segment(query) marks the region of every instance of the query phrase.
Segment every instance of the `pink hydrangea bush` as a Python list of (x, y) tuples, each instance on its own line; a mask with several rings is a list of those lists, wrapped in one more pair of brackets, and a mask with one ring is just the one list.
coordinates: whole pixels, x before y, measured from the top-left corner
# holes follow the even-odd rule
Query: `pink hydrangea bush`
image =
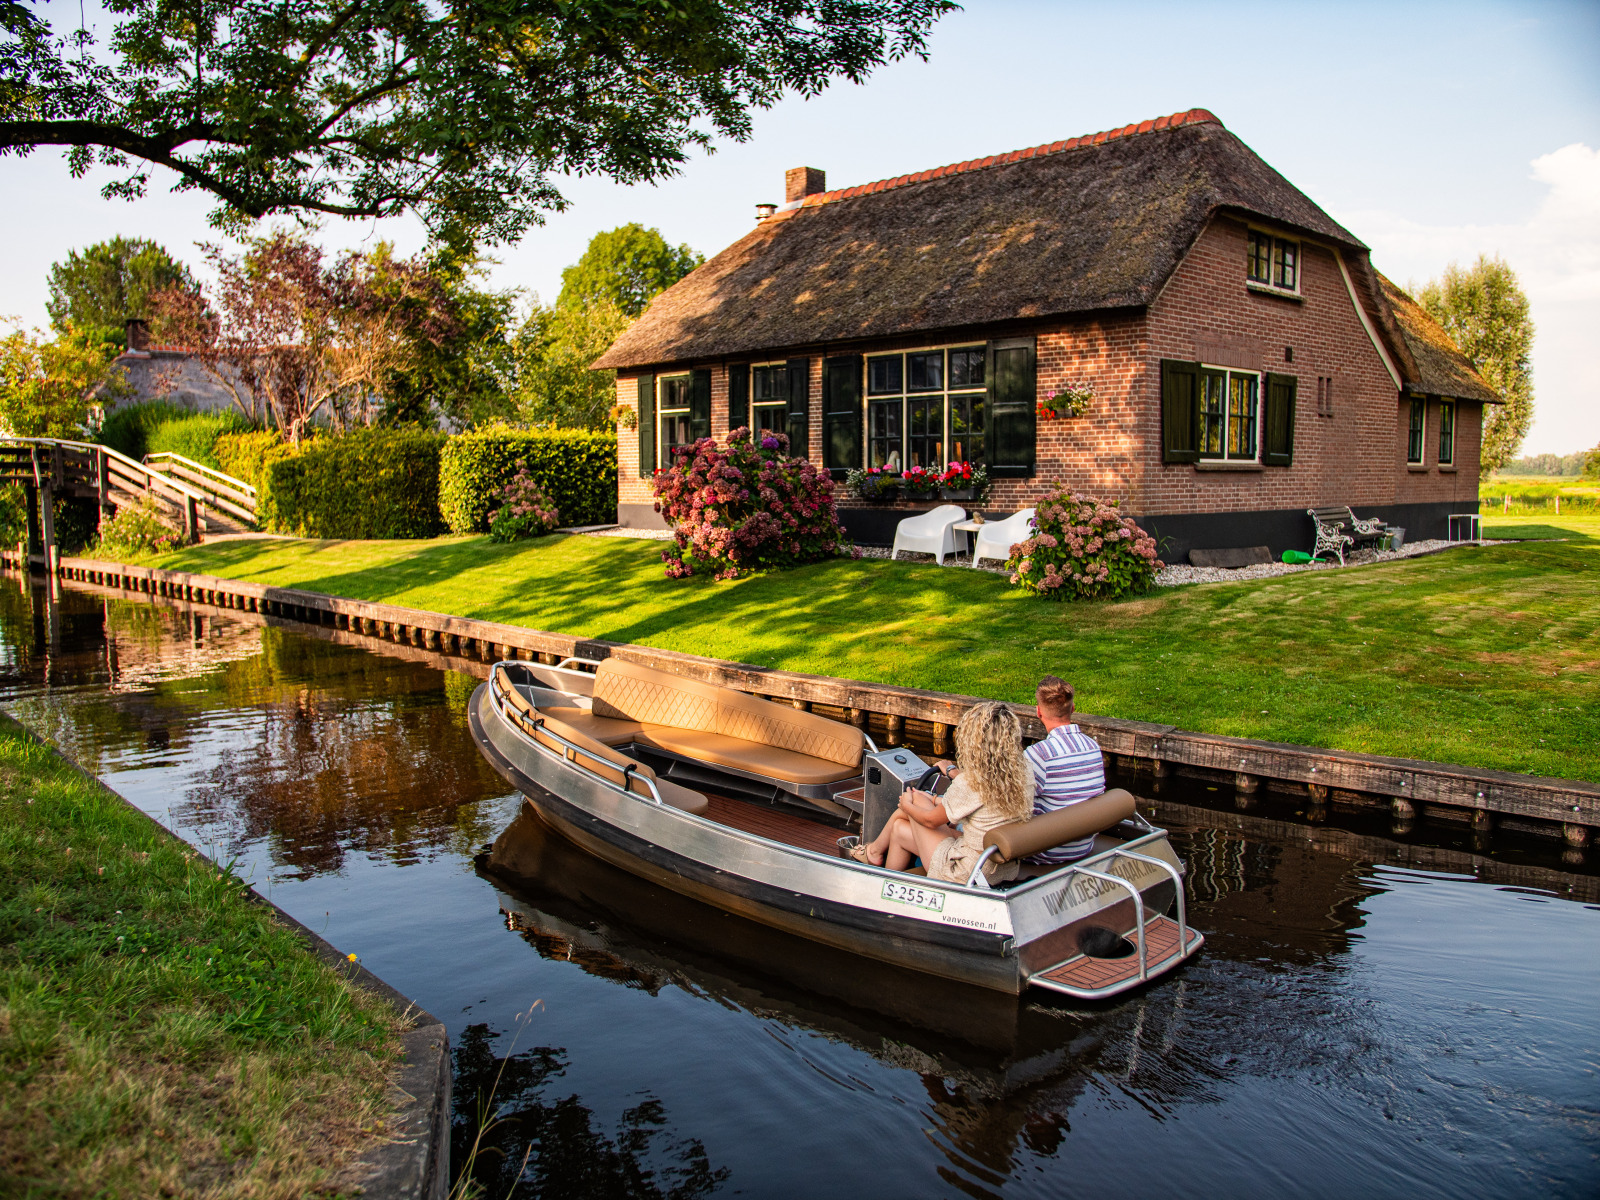
[(555, 529), (560, 523), (559, 512), (543, 490), (528, 473), (525, 460), (516, 461), (517, 474), (497, 493), (502, 505), (489, 514), (489, 534), (492, 541), (505, 542), (544, 535)]
[(788, 440), (784, 434), (766, 433), (754, 442), (748, 427), (730, 433), (725, 449), (709, 437), (675, 451), (671, 467), (657, 471), (651, 484), (656, 508), (674, 529), (674, 544), (662, 552), (668, 578), (684, 578), (705, 571), (720, 581), (758, 570), (783, 568), (854, 551), (839, 522), (830, 477), (806, 459), (787, 456)]
[(1155, 539), (1119, 511), (1118, 501), (1102, 502), (1060, 487), (1037, 505), (1032, 536), (1014, 545), (1008, 563), (1012, 582), (1050, 599), (1091, 598), (1115, 598), (1148, 590), (1162, 566)]

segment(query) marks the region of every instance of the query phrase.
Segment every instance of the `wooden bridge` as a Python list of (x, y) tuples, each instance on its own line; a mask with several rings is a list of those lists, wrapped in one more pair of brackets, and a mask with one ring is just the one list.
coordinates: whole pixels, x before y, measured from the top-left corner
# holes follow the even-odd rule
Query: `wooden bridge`
[(27, 555), (44, 557), (52, 565), (59, 557), (54, 518), (54, 500), (65, 495), (96, 501), (101, 517), (144, 500), (152, 499), (157, 518), (192, 543), (210, 534), (233, 533), (252, 528), (256, 520), (256, 489), (248, 484), (175, 453), (152, 454), (141, 463), (106, 446), (58, 439), (0, 438), (0, 484), (21, 484), (27, 497)]

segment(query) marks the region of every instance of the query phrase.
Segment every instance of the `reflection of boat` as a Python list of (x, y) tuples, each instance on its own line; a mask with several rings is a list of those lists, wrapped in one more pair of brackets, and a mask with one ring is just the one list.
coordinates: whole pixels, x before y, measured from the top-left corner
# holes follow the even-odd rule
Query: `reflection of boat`
[[(938, 883), (856, 862), (837, 853), (841, 837), (862, 823), (873, 833), (904, 782), (918, 780), (924, 765), (908, 750), (879, 752), (856, 728), (731, 691), (609, 658), (591, 676), (574, 660), (557, 667), (501, 662), (473, 697), (470, 712), (474, 740), (490, 764), (523, 793), (540, 818), (588, 852), (666, 888), (773, 928), (889, 965), (1013, 995), (1031, 985), (1087, 999), (1115, 995), (1175, 967), (1203, 942), (1185, 923), (1180, 865), (1164, 833), (1139, 817), (1128, 794), (1118, 792), (988, 834), (988, 854), (1004, 862), (1111, 827), (1089, 858), (1066, 867), (1025, 869), (1015, 883), (990, 888), (978, 869), (965, 884)], [(1176, 902), (1177, 921), (1163, 915)]]

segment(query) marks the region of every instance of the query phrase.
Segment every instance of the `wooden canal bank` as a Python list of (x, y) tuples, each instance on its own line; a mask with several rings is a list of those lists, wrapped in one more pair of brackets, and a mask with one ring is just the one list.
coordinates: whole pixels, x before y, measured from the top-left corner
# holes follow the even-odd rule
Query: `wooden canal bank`
[[(962, 712), (982, 698), (778, 670), (646, 647), (559, 634), (295, 589), (88, 559), (61, 559), (61, 577), (121, 594), (139, 594), (332, 628), (361, 641), (375, 639), (437, 653), (441, 666), (515, 658), (553, 663), (571, 657), (595, 661), (613, 656), (794, 705), (865, 728), (882, 745), (915, 741), (946, 753)], [(1076, 719), (1123, 771), (1192, 775), (1233, 787), (1243, 803), (1263, 788), (1305, 798), (1313, 813), (1322, 806), (1383, 808), (1400, 819), (1461, 822), (1486, 835), (1498, 827), (1563, 838), (1569, 846), (1583, 848), (1600, 825), (1600, 787), (1576, 781), (1196, 733), (1158, 724), (1079, 714)], [(1031, 708), (1017, 705), (1028, 737), (1044, 736)], [(16, 553), (6, 552), (0, 564), (20, 566)]]

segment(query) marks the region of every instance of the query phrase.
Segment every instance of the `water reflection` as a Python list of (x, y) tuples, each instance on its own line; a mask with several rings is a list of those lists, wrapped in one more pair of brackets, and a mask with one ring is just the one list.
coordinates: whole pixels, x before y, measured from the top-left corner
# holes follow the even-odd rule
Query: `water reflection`
[[(463, 709), (483, 665), (196, 605), (0, 587), (0, 701), (191, 841), (241, 858), (280, 903), (450, 1023), (457, 1054), (456, 1151), (464, 1156), (490, 1088), (497, 1116), (473, 1171), (490, 1196), (759, 1194), (924, 1196), (1233, 1191), (1327, 1195), (1591, 1194), (1600, 1153), (1594, 996), (1600, 989), (1600, 880), (1497, 837), (1494, 853), (1288, 819), (1269, 798), (1246, 813), (1223, 809), (1167, 781), (1156, 803), (1190, 869), (1191, 918), (1208, 936), (1206, 951), (1172, 978), (1111, 1004), (973, 993), (853, 959), (666, 893), (586, 856), (527, 818), (470, 744)], [(474, 856), (499, 837), (516, 869), (486, 878)], [(537, 1000), (539, 1017), (526, 1035), (516, 1018)]]

